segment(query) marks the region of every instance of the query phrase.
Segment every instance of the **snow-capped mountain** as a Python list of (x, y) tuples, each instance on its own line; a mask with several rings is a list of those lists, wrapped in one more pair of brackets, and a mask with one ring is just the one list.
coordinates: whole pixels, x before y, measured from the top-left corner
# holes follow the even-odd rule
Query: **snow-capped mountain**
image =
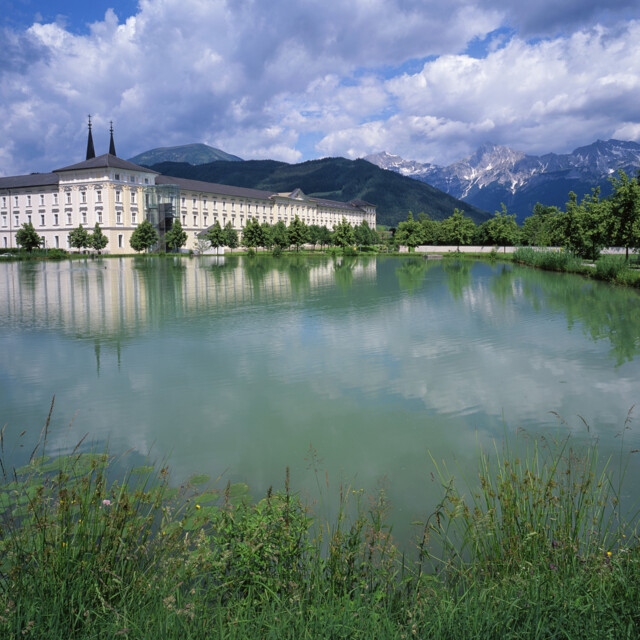
[(581, 197), (595, 187), (600, 187), (604, 196), (610, 192), (608, 178), (620, 169), (632, 174), (640, 168), (640, 144), (616, 140), (603, 141), (599, 140), (590, 145), (578, 148), (569, 154), (546, 154), (542, 156), (531, 156), (507, 147), (488, 143), (483, 145), (473, 154), (446, 167), (406, 160), (400, 157), (383, 152), (368, 156), (364, 159), (379, 166), (422, 181), (480, 208), (491, 211), (500, 209), (502, 203), (521, 220), (529, 214), (536, 202), (563, 207), (567, 201), (569, 191), (574, 191)]

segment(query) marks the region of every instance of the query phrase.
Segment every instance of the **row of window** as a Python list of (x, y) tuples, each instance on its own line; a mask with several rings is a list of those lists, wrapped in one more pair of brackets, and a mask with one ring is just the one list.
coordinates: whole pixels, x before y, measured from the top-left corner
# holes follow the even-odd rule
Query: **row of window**
[[(102, 190), (95, 190), (95, 203), (99, 204), (103, 203)], [(80, 190), (80, 204), (87, 204), (87, 190)], [(65, 205), (72, 205), (72, 195), (70, 191), (65, 191)], [(130, 191), (130, 204), (137, 204), (137, 191)], [(115, 203), (122, 203), (122, 192), (119, 190), (115, 190)], [(8, 205), (8, 196), (2, 196), (0, 204), (2, 209), (6, 209)], [(58, 193), (54, 192), (52, 194), (52, 202), (53, 206), (59, 206)], [(32, 196), (26, 193), (26, 208), (32, 207)], [(19, 208), (19, 195), (13, 195), (13, 204), (14, 208)], [(45, 206), (45, 194), (39, 194), (39, 206)]]
[[(81, 211), (81, 217), (80, 224), (87, 225), (89, 224), (87, 211)], [(134, 208), (131, 212), (131, 221), (134, 225), (138, 223), (138, 211)], [(123, 212), (120, 210), (116, 210), (116, 224), (123, 224)], [(65, 222), (67, 226), (73, 225), (72, 218), (72, 212), (68, 211), (65, 215)], [(99, 224), (103, 224), (103, 212), (100, 210), (96, 212), (95, 221)], [(60, 214), (54, 212), (53, 217), (53, 226), (60, 226)], [(14, 226), (17, 230), (21, 225), (20, 218), (20, 214), (14, 214)], [(4, 228), (8, 227), (8, 214), (2, 214), (1, 219), (1, 224)], [(39, 226), (42, 227), (46, 226), (46, 218), (45, 214), (39, 214)], [(33, 218), (33, 214), (26, 214), (26, 223), (34, 224)]]

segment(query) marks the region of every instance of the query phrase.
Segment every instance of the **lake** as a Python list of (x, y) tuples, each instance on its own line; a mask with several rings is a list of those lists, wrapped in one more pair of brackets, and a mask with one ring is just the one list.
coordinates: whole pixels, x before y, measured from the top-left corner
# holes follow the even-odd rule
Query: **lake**
[[(76, 261), (0, 263), (0, 402), (6, 455), (17, 465), (29, 458), (55, 394), (55, 405), (48, 440), (48, 454), (69, 452), (86, 433), (84, 445), (126, 454), (131, 465), (168, 459), (175, 483), (199, 472), (222, 478), (219, 483), (246, 481), (259, 499), (269, 487), (283, 488), (286, 466), (290, 467), (292, 486), (311, 499), (321, 499), (328, 515), (342, 485), (367, 494), (382, 486), (390, 499), (396, 535), (407, 538), (411, 522), (431, 514), (440, 494), (431, 459), (446, 460), (450, 470), (473, 477), (477, 448), (521, 429), (533, 435), (565, 435), (570, 429), (578, 441), (597, 436), (603, 455), (617, 454), (628, 409), (640, 402), (640, 294), (570, 275), (545, 272), (499, 263), (382, 256), (369, 258), (204, 256), (196, 258), (99, 258)], [(640, 448), (637, 419), (624, 436), (624, 449)], [(640, 466), (633, 456), (629, 470), (630, 486), (640, 480)]]

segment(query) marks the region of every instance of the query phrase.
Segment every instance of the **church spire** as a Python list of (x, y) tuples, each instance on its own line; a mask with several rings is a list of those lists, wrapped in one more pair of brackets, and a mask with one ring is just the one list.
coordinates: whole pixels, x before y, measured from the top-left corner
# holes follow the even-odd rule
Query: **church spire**
[(113, 133), (113, 124), (111, 120), (110, 125), (110, 141), (109, 154), (116, 156), (116, 152), (115, 147)]
[(89, 159), (95, 158), (95, 152), (93, 140), (92, 135), (92, 130), (91, 117), (89, 114), (88, 119), (88, 137), (86, 155), (86, 160), (91, 160)]

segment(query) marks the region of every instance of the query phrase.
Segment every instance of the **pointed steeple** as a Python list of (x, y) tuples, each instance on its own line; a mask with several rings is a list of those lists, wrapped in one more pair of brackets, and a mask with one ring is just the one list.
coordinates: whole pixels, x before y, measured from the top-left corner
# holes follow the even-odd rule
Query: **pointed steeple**
[(110, 141), (109, 154), (116, 156), (116, 152), (115, 147), (113, 133), (113, 124), (111, 120), (110, 127)]
[(89, 114), (88, 119), (88, 137), (86, 155), (86, 161), (96, 157), (92, 135), (92, 130), (91, 117)]

